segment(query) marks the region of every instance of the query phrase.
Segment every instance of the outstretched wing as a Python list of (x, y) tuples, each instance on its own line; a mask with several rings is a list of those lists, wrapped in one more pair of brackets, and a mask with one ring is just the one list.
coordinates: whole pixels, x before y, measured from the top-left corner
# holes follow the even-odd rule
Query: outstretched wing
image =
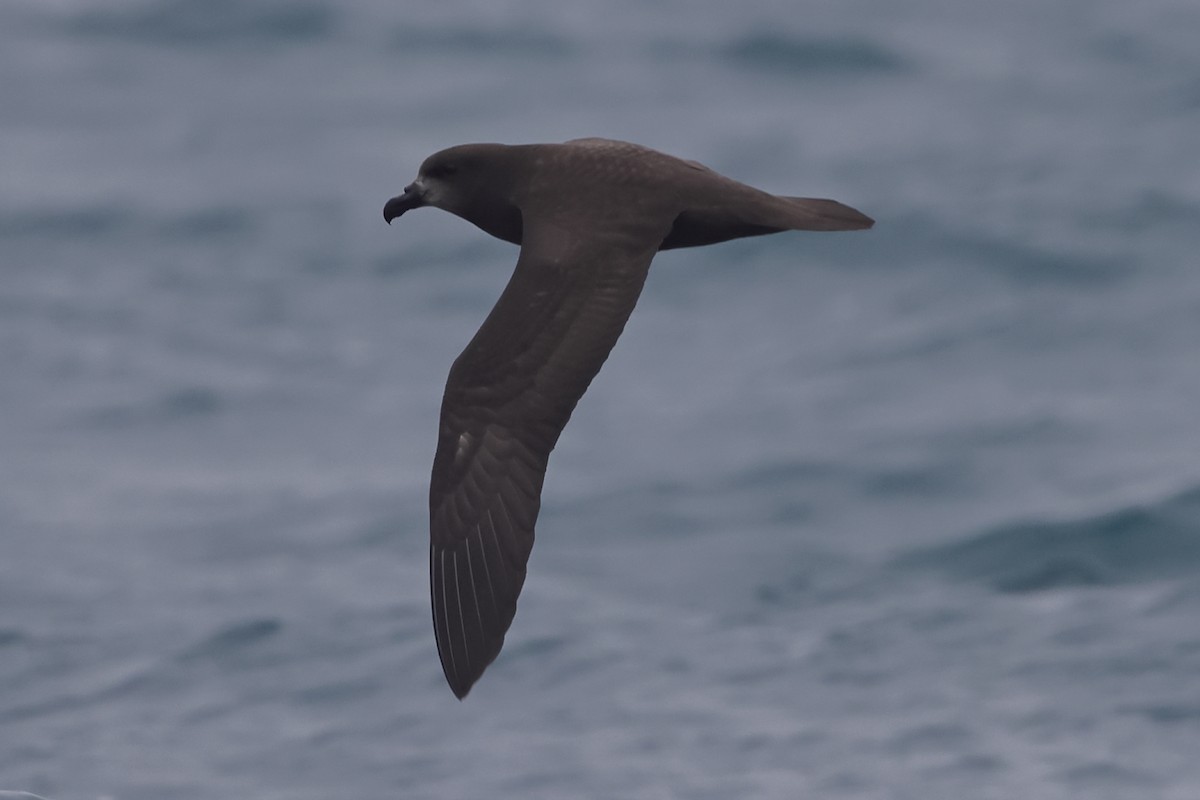
[(630, 249), (630, 241), (570, 240), (557, 228), (527, 226), (522, 251), (510, 281), (485, 322), (452, 367), (445, 392), (430, 491), (431, 535), (430, 563), (433, 624), (443, 671), (454, 693), (462, 699), (501, 650), (524, 581), (548, 458), (575, 406), (615, 344), (639, 296), (658, 241)]

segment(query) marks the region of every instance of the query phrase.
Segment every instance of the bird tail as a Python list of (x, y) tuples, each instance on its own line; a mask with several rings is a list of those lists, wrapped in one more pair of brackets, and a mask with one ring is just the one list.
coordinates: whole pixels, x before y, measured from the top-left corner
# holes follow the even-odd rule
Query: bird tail
[(793, 197), (780, 197), (787, 202), (787, 207), (779, 209), (787, 223), (788, 228), (796, 230), (826, 231), (857, 230), (870, 229), (874, 224), (874, 220), (853, 208), (839, 202), (828, 199)]
[(720, 197), (721, 202), (688, 208), (675, 219), (671, 229), (660, 246), (660, 250), (707, 245), (739, 238), (776, 233), (789, 230), (826, 231), (861, 230), (872, 227), (875, 221), (855, 209), (833, 200), (776, 196), (744, 186), (742, 193), (731, 198)]

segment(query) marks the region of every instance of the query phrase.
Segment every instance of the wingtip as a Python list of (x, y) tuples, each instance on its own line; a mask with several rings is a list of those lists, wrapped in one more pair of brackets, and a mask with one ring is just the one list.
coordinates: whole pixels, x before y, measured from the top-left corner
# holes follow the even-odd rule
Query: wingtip
[(452, 692), (460, 702), (464, 700), (473, 688), (474, 682), (463, 684), (458, 684), (448, 681), (448, 684)]

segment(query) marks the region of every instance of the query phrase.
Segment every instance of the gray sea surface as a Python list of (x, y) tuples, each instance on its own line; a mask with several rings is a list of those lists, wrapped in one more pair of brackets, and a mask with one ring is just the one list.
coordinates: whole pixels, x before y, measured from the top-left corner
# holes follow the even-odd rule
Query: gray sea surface
[[(64, 800), (571, 798), (1166, 799), (1200, 799), (1200, 6), (1192, 0), (797, 3), (303, 0), (5, 0), (0, 13), (0, 788)], [(517, 251), (446, 214), (422, 210), (386, 227), (380, 211), (430, 152), (455, 143), (559, 141), (587, 135), (628, 139), (678, 154), (774, 192), (839, 198), (879, 220), (870, 233), (782, 235), (660, 255), (627, 331), (576, 413), (551, 461), (529, 577), (505, 650), (463, 704), (445, 686), (432, 636), (428, 598), (426, 495), (444, 377), (507, 281)]]

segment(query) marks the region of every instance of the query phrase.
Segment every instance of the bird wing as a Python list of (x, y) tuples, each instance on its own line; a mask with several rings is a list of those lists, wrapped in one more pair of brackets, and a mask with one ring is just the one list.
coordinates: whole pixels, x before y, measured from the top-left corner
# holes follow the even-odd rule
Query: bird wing
[(431, 536), (430, 563), (433, 624), (443, 671), (454, 693), (462, 699), (502, 648), (524, 581), (548, 458), (575, 406), (606, 359), (634, 307), (665, 226), (648, 236), (569, 235), (564, 227), (526, 222), (522, 250), (510, 282), (473, 339), (452, 366), (445, 391), (430, 490)]

